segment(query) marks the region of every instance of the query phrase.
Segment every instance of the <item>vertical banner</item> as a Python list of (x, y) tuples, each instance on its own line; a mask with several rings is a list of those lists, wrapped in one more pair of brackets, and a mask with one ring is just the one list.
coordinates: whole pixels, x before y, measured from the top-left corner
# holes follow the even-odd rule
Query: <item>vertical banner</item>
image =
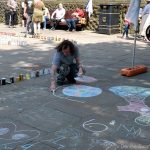
[(92, 0), (89, 0), (86, 6), (86, 12), (88, 12), (88, 13), (89, 19), (90, 17), (93, 12), (93, 7)]
[(138, 24), (138, 20), (140, 7), (141, 0), (131, 0), (130, 3), (127, 13), (125, 17), (125, 19), (129, 21), (130, 23), (134, 25), (134, 30), (137, 31)]

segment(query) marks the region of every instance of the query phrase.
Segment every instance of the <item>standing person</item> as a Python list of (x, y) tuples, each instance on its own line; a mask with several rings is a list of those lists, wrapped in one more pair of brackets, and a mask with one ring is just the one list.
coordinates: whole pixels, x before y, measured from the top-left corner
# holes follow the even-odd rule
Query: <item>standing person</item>
[(147, 0), (147, 3), (142, 12), (141, 18), (142, 17), (140, 28), (140, 35), (144, 38), (142, 39), (147, 39), (145, 38), (146, 36), (146, 32), (147, 28), (150, 24), (150, 0)]
[[(78, 47), (74, 45), (71, 41), (67, 40), (63, 40), (57, 47), (56, 45), (56, 52), (53, 58), (51, 70), (51, 82), (50, 89), (51, 91), (55, 91), (56, 89), (56, 81), (58, 85), (63, 85), (66, 78), (70, 83), (76, 83), (75, 79), (74, 79), (77, 75), (78, 72), (81, 76), (83, 73), (83, 69), (80, 60)], [(56, 77), (56, 73), (58, 73), (57, 80)]]
[(40, 34), (41, 23), (43, 22), (43, 11), (45, 8), (45, 6), (43, 2), (41, 1), (43, 0), (34, 0), (33, 5), (33, 11), (34, 9), (33, 14), (33, 19), (34, 29), (34, 33), (35, 35)]
[(25, 2), (22, 0), (21, 3), (21, 9), (22, 21), (21, 25), (22, 27), (26, 27), (26, 17), (24, 15), (24, 10)]
[(128, 33), (128, 31), (130, 27), (130, 23), (126, 18), (124, 21), (124, 30), (122, 36), (122, 38), (127, 38), (125, 39), (129, 38)]
[(16, 18), (17, 16), (17, 9), (18, 5), (16, 0), (9, 0), (7, 1), (7, 5), (9, 8), (10, 13), (9, 11), (10, 14), (9, 19), (9, 27), (12, 27), (10, 26), (14, 27)]
[(75, 12), (72, 13), (72, 18), (68, 19), (66, 19), (67, 24), (68, 26), (68, 30), (66, 31), (75, 31), (76, 29), (76, 22), (77, 24), (81, 17), (82, 19), (84, 16), (85, 15), (83, 10), (78, 8), (76, 8)]
[(30, 28), (31, 30), (31, 34), (35, 33), (34, 32), (32, 20), (33, 12), (33, 4), (32, 0), (25, 0), (24, 13), (25, 18), (26, 16), (26, 32), (25, 36), (27, 36), (27, 33), (28, 35)]
[(47, 21), (51, 20), (50, 19), (50, 14), (48, 8), (45, 7), (43, 19), (45, 20), (43, 20), (44, 22), (43, 21), (44, 26), (43, 29), (45, 30), (46, 29)]
[(55, 29), (60, 21), (61, 21), (62, 18), (63, 20), (66, 12), (64, 8), (63, 7), (62, 3), (61, 2), (58, 6), (58, 7), (52, 14), (51, 18), (52, 22), (51, 26), (52, 26), (51, 30), (55, 30)]

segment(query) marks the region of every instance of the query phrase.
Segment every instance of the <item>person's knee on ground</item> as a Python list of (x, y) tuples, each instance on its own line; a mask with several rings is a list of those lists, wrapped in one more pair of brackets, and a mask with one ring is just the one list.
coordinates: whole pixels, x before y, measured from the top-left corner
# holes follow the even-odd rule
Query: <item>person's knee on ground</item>
[(66, 77), (69, 83), (74, 83), (72, 84), (76, 83), (76, 80), (73, 78), (77, 77), (77, 74), (79, 70), (76, 64), (73, 64), (68, 67), (70, 67), (70, 71), (68, 75)]
[(57, 79), (57, 84), (59, 85), (63, 85), (67, 75), (70, 73), (70, 67), (67, 65), (63, 64), (63, 66), (62, 64), (58, 70), (57, 69), (58, 74)]

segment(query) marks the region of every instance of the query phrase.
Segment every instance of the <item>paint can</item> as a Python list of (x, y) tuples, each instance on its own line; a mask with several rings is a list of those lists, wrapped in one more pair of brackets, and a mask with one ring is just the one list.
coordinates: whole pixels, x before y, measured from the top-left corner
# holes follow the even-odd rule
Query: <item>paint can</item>
[(32, 77), (30, 78), (35, 78), (36, 76), (36, 72), (35, 71), (31, 71), (30, 76)]
[(29, 80), (30, 78), (30, 74), (27, 73), (26, 76), (26, 80)]
[(19, 76), (19, 80), (22, 81), (24, 78), (23, 74), (20, 74)]
[(14, 77), (10, 77), (10, 83), (14, 83)]
[(41, 69), (39, 72), (40, 77), (41, 76), (44, 75), (44, 69)]
[(36, 73), (36, 77), (39, 77), (39, 70), (37, 70)]
[(19, 82), (20, 81), (20, 77), (16, 77), (16, 82)]
[(6, 85), (6, 78), (2, 78), (1, 81), (1, 85)]
[(48, 68), (44, 68), (44, 75), (47, 75), (48, 73)]

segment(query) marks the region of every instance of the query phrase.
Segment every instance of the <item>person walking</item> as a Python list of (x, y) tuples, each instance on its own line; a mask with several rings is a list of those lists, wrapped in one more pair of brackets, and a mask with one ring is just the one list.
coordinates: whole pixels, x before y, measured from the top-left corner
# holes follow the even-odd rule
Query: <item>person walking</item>
[(16, 0), (9, 0), (7, 1), (7, 5), (9, 8), (9, 27), (15, 27), (15, 23), (17, 15), (17, 9), (18, 5)]
[(124, 30), (122, 36), (122, 38), (124, 38), (128, 39), (129, 38), (128, 33), (128, 31), (130, 27), (130, 22), (129, 21), (125, 19), (124, 22)]
[(21, 25), (22, 27), (26, 27), (26, 16), (25, 18), (24, 13), (25, 1), (23, 0), (21, 0), (21, 16), (22, 20)]
[(32, 20), (33, 14), (33, 4), (32, 0), (25, 0), (24, 11), (24, 15), (26, 19), (26, 32), (25, 36), (27, 36), (28, 33), (29, 35), (29, 31), (31, 28), (31, 33), (33, 36), (34, 32)]
[(43, 21), (43, 11), (45, 8), (45, 6), (42, 0), (34, 0), (33, 3), (33, 19), (34, 29), (34, 33), (35, 35), (39, 35), (40, 33), (41, 24)]

